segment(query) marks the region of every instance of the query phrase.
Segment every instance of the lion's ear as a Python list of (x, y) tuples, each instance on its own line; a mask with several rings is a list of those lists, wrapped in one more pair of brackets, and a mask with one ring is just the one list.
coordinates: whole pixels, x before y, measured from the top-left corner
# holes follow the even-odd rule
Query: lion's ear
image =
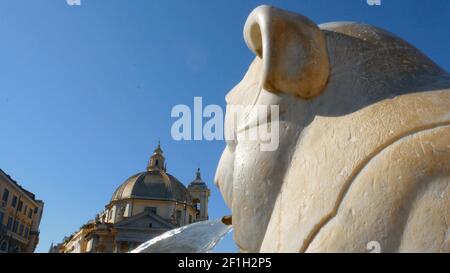
[(326, 42), (324, 35), (317, 25), (306, 17), (269, 6), (264, 5), (256, 8), (249, 16), (244, 27), (244, 38), (247, 45), (263, 62), (261, 85), (266, 91), (288, 93), (304, 99), (309, 99), (319, 95), (327, 83), (330, 71)]

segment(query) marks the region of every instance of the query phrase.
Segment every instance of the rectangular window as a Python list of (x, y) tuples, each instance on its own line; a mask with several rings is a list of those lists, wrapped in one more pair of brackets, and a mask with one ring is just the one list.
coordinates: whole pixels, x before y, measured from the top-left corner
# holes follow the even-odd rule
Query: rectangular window
[(19, 201), (17, 210), (20, 212), (22, 211), (23, 203), (20, 199)]
[(28, 216), (31, 220), (32, 216), (33, 210), (30, 208), (29, 207)]
[(176, 213), (176, 220), (178, 224), (181, 224), (181, 216), (182, 212), (179, 210), (177, 210)]
[(12, 228), (13, 218), (11, 217), (9, 217), (7, 223), (7, 230), (11, 230)]
[(145, 209), (143, 210), (151, 212), (155, 214), (157, 213), (157, 207), (145, 207)]
[(34, 214), (37, 214), (38, 210), (38, 208), (37, 206), (34, 210)]
[(3, 224), (4, 217), (4, 213), (0, 211), (0, 230), (2, 228)]
[(13, 231), (15, 233), (17, 233), (18, 227), (18, 223), (19, 225), (18, 221), (14, 221), (13, 228), (12, 232)]
[(11, 204), (13, 208), (16, 208), (17, 202), (17, 196), (14, 195), (12, 199), (12, 203)]
[(6, 252), (7, 248), (7, 244), (6, 240), (2, 240), (4, 241), (0, 244), (0, 250), (4, 252)]
[(26, 215), (28, 210), (28, 206), (26, 204), (23, 212), (24, 215)]
[(9, 190), (7, 189), (5, 189), (3, 193), (3, 195), (2, 200), (6, 202), (8, 201), (9, 195)]
[(23, 236), (24, 228), (23, 224), (21, 223), (20, 222), (19, 231), (19, 235), (22, 236)]
[(29, 236), (29, 228), (27, 227), (26, 226), (25, 231), (25, 232), (24, 236), (27, 240)]
[(192, 222), (192, 215), (189, 215), (189, 224), (193, 223)]

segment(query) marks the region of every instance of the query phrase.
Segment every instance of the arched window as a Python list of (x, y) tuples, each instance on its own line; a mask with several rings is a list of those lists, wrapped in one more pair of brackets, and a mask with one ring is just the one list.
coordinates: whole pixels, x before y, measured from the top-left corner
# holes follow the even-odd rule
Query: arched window
[(160, 160), (156, 159), (155, 164), (155, 166), (158, 166), (159, 161)]

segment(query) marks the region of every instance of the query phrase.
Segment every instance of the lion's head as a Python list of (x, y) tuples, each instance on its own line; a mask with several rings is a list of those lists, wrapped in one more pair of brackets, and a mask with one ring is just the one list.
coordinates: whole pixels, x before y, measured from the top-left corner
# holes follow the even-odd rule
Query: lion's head
[[(260, 6), (250, 14), (244, 28), (244, 40), (256, 56), (241, 82), (232, 89), (226, 97), (227, 105), (279, 105), (279, 148), (273, 151), (260, 151), (258, 141), (228, 141), (217, 170), (215, 182), (220, 189), (227, 204), (232, 210), (235, 241), (242, 251), (306, 251), (320, 231), (336, 216), (352, 182), (375, 155), (404, 136), (423, 129), (450, 122), (450, 76), (415, 48), (396, 36), (373, 26), (348, 22), (332, 23), (317, 25), (306, 17), (269, 6)], [(244, 118), (239, 121), (241, 125), (250, 122)]]

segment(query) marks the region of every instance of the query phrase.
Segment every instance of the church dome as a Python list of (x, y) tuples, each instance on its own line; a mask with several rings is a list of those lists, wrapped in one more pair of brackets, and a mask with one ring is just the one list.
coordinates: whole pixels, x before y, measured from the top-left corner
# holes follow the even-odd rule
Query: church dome
[(129, 178), (117, 188), (112, 197), (111, 201), (121, 200), (130, 198), (154, 200), (166, 200), (191, 203), (192, 202), (190, 194), (188, 190), (178, 179), (166, 172), (165, 158), (159, 143), (150, 159), (147, 167), (147, 171), (136, 174)]
[(122, 184), (117, 188), (112, 197), (111, 201), (113, 201), (131, 198), (142, 199), (163, 200), (167, 200), (191, 203), (190, 194), (187, 189), (178, 179), (162, 170), (148, 170), (148, 171), (139, 173), (130, 177)]

